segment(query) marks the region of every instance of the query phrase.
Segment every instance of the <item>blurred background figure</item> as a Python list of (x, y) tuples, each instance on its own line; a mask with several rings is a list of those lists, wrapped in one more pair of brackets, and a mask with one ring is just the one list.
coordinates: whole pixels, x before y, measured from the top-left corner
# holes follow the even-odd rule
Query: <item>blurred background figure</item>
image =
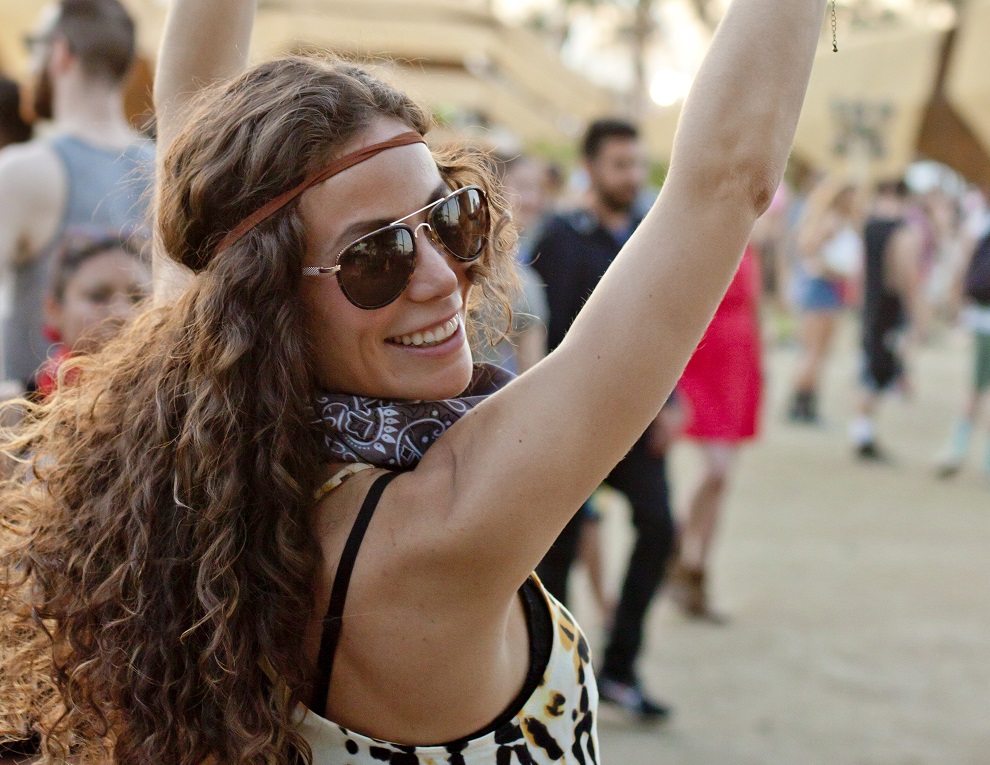
[(686, 410), (685, 436), (698, 444), (704, 455), (703, 473), (699, 484), (690, 496), (686, 515), (679, 527), (678, 559), (670, 577), (669, 592), (686, 616), (714, 622), (723, 621), (723, 617), (710, 606), (708, 575), (711, 550), (740, 445), (757, 435), (763, 388), (762, 355), (759, 309), (761, 289), (760, 264), (755, 248), (748, 247), (727, 292), (677, 385)]
[(46, 334), (54, 344), (49, 356), (36, 375), (34, 388), (41, 397), (50, 395), (57, 386), (59, 367), (69, 358), (98, 352), (134, 317), (137, 306), (150, 294), (151, 276), (147, 241), (139, 235), (127, 236), (113, 231), (89, 227), (78, 227), (69, 230), (58, 246), (54, 259), (48, 295), (45, 300)]
[(931, 267), (924, 276), (923, 301), (932, 338), (936, 340), (936, 334), (958, 318), (958, 299), (955, 287), (958, 275), (971, 252), (964, 252), (961, 205), (958, 199), (941, 189), (936, 188), (924, 194), (920, 200), (933, 227), (935, 238), (935, 250)]
[(33, 107), (38, 118), (53, 121), (47, 136), (0, 151), (0, 274), (13, 280), (13, 301), (4, 324), (4, 375), (27, 384), (47, 353), (49, 343), (43, 334), (43, 305), (52, 258), (61, 234), (71, 225), (96, 224), (115, 231), (144, 222), (153, 172), (153, 146), (130, 127), (123, 108), (123, 87), (135, 55), (134, 22), (118, 0), (65, 0), (48, 7), (29, 42), (33, 72)]
[[(19, 86), (16, 82), (0, 75), (0, 150), (13, 144), (23, 143), (31, 139), (33, 132), (32, 126), (24, 119), (21, 110), (21, 103)], [(23, 383), (19, 381), (7, 381), (0, 373), (0, 402), (19, 396), (23, 391)], [(0, 284), (4, 281), (0, 275)]]
[(32, 139), (32, 126), (25, 121), (21, 111), (20, 94), (19, 87), (16, 82), (0, 75), (0, 149), (12, 144), (22, 143)]
[(789, 260), (789, 219), (794, 206), (793, 195), (786, 183), (782, 183), (778, 188), (768, 210), (756, 221), (750, 243), (758, 256), (762, 295), (768, 309), (774, 341), (790, 341), (793, 330), (792, 302), (787, 293), (792, 279), (792, 269)]
[[(543, 280), (531, 264), (534, 254), (534, 247), (545, 218), (560, 191), (563, 178), (558, 167), (525, 155), (518, 154), (497, 159), (497, 167), (519, 237), (516, 266), (521, 288), (513, 308), (512, 328), (509, 336), (489, 350), (482, 349), (483, 358), (519, 374), (530, 368), (547, 354), (547, 326), (549, 322), (549, 310)], [(615, 605), (605, 591), (600, 513), (596, 509), (593, 501), (589, 500), (578, 513), (584, 518), (575, 554), (585, 568), (594, 601), (604, 622), (611, 622)]]
[(489, 361), (517, 374), (523, 373), (547, 354), (547, 325), (549, 321), (549, 310), (542, 280), (531, 266), (533, 242), (546, 210), (546, 200), (544, 184), (545, 172), (543, 164), (538, 160), (522, 155), (495, 157), (495, 166), (501, 182), (518, 235), (516, 269), (520, 287), (512, 306), (512, 324), (507, 336), (493, 346), (482, 344), (479, 361)]
[[(940, 458), (937, 472), (940, 477), (947, 478), (955, 475), (964, 464), (973, 434), (990, 387), (990, 217), (984, 192), (976, 208), (972, 210), (967, 224), (966, 241), (970, 243), (968, 257), (960, 269), (957, 284), (960, 299), (964, 304), (962, 315), (963, 323), (972, 335), (972, 376), (961, 416), (956, 423)], [(990, 438), (985, 447), (983, 470), (990, 476)]]
[[(903, 195), (902, 204), (903, 208), (902, 217), (914, 233), (918, 250), (917, 274), (921, 288), (913, 307), (912, 324), (912, 334), (917, 341), (922, 343), (930, 341), (934, 332), (935, 306), (930, 298), (927, 285), (937, 277), (939, 256), (941, 252), (940, 243), (940, 231), (933, 207), (934, 198), (937, 193), (932, 190), (919, 191), (912, 188), (903, 178), (898, 185), (902, 185)], [(881, 195), (890, 182), (881, 180), (874, 192)]]
[[(545, 282), (550, 310), (548, 345), (551, 350), (560, 343), (581, 307), (642, 219), (635, 206), (646, 182), (644, 150), (636, 127), (623, 119), (606, 119), (594, 121), (586, 131), (582, 145), (583, 166), (590, 187), (581, 207), (549, 217), (535, 246), (533, 264)], [(599, 671), (599, 689), (602, 700), (647, 721), (665, 719), (671, 710), (645, 694), (635, 668), (643, 646), (646, 615), (663, 579), (673, 548), (674, 526), (671, 513), (664, 452), (669, 441), (673, 417), (667, 407), (605, 481), (630, 501), (635, 539)], [(555, 597), (566, 603), (569, 573), (577, 552), (588, 512), (582, 511), (569, 523), (536, 570), (544, 584)]]
[(539, 228), (548, 210), (549, 201), (547, 180), (548, 174), (548, 166), (540, 160), (523, 154), (516, 154), (498, 159), (503, 189), (510, 206), (513, 222), (519, 235), (519, 260), (525, 263), (531, 262), (533, 258), (533, 246), (539, 233)]
[(916, 345), (921, 330), (923, 291), (923, 252), (929, 241), (928, 233), (910, 214), (909, 189), (903, 180), (878, 183), (874, 204), (864, 227), (865, 257), (862, 296), (862, 369), (855, 417), (849, 429), (857, 458), (869, 461), (888, 461), (888, 456), (877, 443), (875, 423), (876, 410), (882, 394), (898, 386), (908, 394), (910, 389), (906, 359), (912, 347)]
[(554, 161), (548, 161), (545, 166), (543, 181), (544, 196), (546, 201), (546, 212), (557, 212), (567, 188), (568, 180), (566, 169), (559, 163)]
[(846, 301), (850, 299), (849, 290), (862, 266), (863, 251), (856, 186), (834, 177), (821, 181), (806, 201), (797, 231), (798, 256), (794, 273), (801, 350), (791, 403), (788, 412), (789, 420), (797, 423), (816, 424), (820, 422), (819, 389), (841, 311)]

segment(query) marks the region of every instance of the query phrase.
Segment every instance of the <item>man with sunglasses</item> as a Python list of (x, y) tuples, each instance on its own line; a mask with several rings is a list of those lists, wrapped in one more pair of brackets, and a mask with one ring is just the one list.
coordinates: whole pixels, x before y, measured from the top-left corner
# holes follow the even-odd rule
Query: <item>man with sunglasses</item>
[[(615, 257), (641, 221), (642, 213), (637, 206), (646, 179), (643, 152), (636, 127), (624, 120), (602, 119), (590, 124), (583, 141), (582, 153), (589, 184), (587, 201), (581, 208), (550, 217), (534, 249), (534, 266), (546, 283), (550, 315), (548, 345), (550, 350), (556, 347)], [(645, 615), (662, 581), (673, 549), (675, 532), (669, 502), (664, 452), (677, 420), (677, 408), (668, 407), (610, 474), (608, 484), (628, 497), (636, 537), (610, 631), (599, 676), (601, 700), (618, 706), (645, 720), (664, 720), (671, 709), (644, 696), (634, 666), (642, 647)], [(536, 571), (553, 596), (566, 603), (568, 575), (578, 548), (580, 533), (590, 511), (583, 510), (569, 523)]]
[(13, 302), (3, 327), (4, 377), (22, 382), (30, 379), (46, 355), (49, 343), (44, 337), (42, 311), (50, 260), (62, 232), (69, 226), (95, 224), (113, 230), (144, 224), (153, 173), (154, 154), (152, 144), (131, 128), (123, 110), (124, 85), (135, 55), (135, 23), (118, 0), (64, 0), (46, 8), (36, 32), (27, 38), (34, 78), (33, 105), (38, 119), (53, 121), (45, 137), (0, 151), (0, 272), (13, 280)]

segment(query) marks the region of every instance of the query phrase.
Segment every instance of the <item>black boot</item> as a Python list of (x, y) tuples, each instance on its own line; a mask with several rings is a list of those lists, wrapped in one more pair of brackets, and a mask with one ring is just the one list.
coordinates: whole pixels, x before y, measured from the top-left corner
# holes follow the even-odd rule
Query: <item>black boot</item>
[(806, 421), (808, 415), (809, 395), (807, 391), (797, 390), (793, 395), (790, 406), (788, 410), (788, 420), (798, 423)]
[(806, 416), (805, 421), (809, 424), (817, 425), (820, 424), (817, 393), (813, 391), (805, 392), (807, 397), (806, 408)]

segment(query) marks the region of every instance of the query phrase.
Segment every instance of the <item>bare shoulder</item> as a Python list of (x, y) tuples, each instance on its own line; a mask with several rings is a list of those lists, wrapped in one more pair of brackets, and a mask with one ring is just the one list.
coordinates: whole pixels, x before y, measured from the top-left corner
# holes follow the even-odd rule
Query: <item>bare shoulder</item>
[[(438, 441), (417, 469), (400, 474), (390, 482), (378, 501), (361, 546), (361, 553), (356, 568), (356, 579), (380, 593), (388, 582), (403, 581), (405, 595), (419, 589), (433, 591), (448, 587), (450, 582), (467, 581), (463, 576), (450, 576), (462, 569), (477, 573), (485, 568), (473, 540), (476, 530), (464, 526), (454, 508), (455, 475), (449, 460), (442, 458), (443, 445)], [(331, 578), (362, 506), (376, 481), (389, 471), (371, 469), (352, 475), (315, 507), (314, 527), (326, 561), (326, 574)], [(475, 586), (463, 595), (475, 602), (482, 595)], [(493, 596), (498, 599), (503, 593), (493, 585)], [(447, 595), (456, 600), (459, 593), (452, 591)], [(385, 588), (397, 596), (395, 588)]]
[(26, 143), (7, 147), (0, 151), (0, 225), (8, 234), (0, 237), (1, 257), (16, 259), (25, 258), (42, 249), (57, 232), (67, 193), (67, 182), (64, 169), (53, 149), (43, 141), (33, 141)]
[(332, 464), (327, 466), (320, 480), (327, 479), (316, 500), (313, 511), (313, 530), (320, 545), (328, 552), (326, 548), (341, 547), (357, 514), (358, 508), (369, 490), (374, 480), (385, 472), (374, 468), (354, 473), (345, 472), (347, 466), (343, 464)]
[(35, 140), (20, 144), (11, 145), (0, 151), (0, 178), (5, 184), (16, 183), (21, 191), (34, 190), (43, 191), (64, 182), (63, 172), (55, 151), (45, 141)]
[[(64, 170), (54, 150), (44, 142), (37, 140), (25, 143), (9, 146), (0, 151), (0, 194), (4, 198), (6, 210), (31, 212), (28, 216), (18, 215), (26, 226), (50, 212), (50, 208), (60, 209), (66, 194), (66, 180)], [(30, 237), (36, 241), (46, 239), (42, 231)]]
[(342, 483), (331, 490), (315, 505), (314, 530), (321, 545), (328, 551), (338, 548), (342, 549), (361, 508), (375, 483), (384, 476), (396, 475), (374, 507), (375, 535), (380, 530), (390, 536), (401, 535), (408, 542), (398, 554), (410, 551), (424, 528), (430, 530), (430, 536), (438, 531), (438, 520), (443, 510), (450, 483), (441, 470), (431, 469), (429, 463), (417, 469), (395, 475), (390, 471), (375, 467), (351, 473), (342, 465), (331, 466), (327, 471), (327, 478), (348, 472)]

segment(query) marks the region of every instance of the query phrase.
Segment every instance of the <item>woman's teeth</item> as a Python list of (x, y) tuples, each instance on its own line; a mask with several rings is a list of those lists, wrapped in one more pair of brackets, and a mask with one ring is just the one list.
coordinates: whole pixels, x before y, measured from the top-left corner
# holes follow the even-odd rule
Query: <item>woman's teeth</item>
[(459, 324), (458, 318), (456, 316), (445, 323), (424, 332), (417, 332), (410, 335), (403, 335), (390, 338), (390, 342), (407, 346), (430, 346), (438, 344), (446, 340), (457, 331)]

